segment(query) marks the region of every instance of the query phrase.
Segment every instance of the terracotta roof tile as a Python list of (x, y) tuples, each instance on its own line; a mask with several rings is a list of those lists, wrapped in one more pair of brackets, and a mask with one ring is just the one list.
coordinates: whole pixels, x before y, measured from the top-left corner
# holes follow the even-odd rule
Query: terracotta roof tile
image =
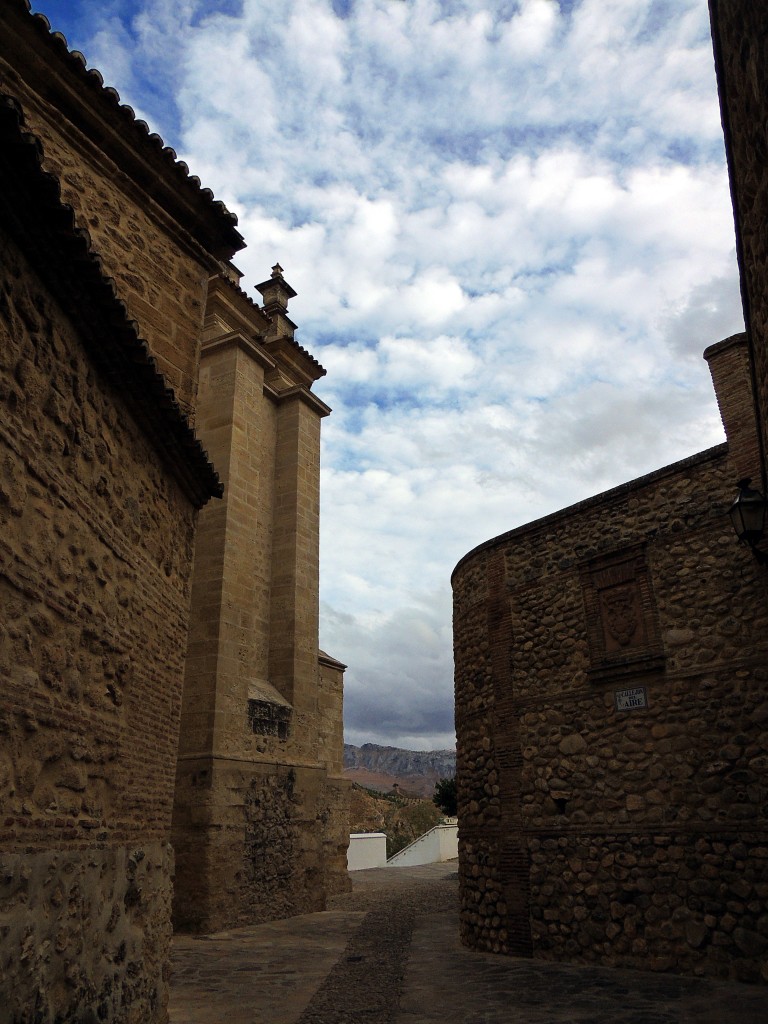
[(115, 88), (104, 85), (104, 79), (98, 70), (87, 68), (86, 58), (80, 51), (70, 50), (65, 36), (60, 32), (52, 31), (50, 23), (44, 14), (36, 13), (32, 14), (30, 0), (2, 0), (3, 4), (11, 4), (27, 12), (42, 41), (80, 80), (85, 87), (98, 95), (107, 107), (107, 113), (113, 117), (117, 115), (124, 121), (127, 129), (133, 133), (136, 147), (144, 147), (161, 157), (166, 168), (189, 192), (192, 198), (208, 216), (212, 216), (219, 221), (219, 231), (232, 253), (242, 248), (244, 244), (242, 237), (235, 227), (238, 222), (237, 215), (227, 209), (223, 202), (215, 199), (213, 192), (208, 188), (202, 186), (199, 177), (190, 174), (188, 165), (178, 157), (174, 149), (165, 145), (163, 139), (156, 133), (151, 131), (146, 122), (136, 117), (135, 112), (129, 105), (121, 103), (120, 96)]

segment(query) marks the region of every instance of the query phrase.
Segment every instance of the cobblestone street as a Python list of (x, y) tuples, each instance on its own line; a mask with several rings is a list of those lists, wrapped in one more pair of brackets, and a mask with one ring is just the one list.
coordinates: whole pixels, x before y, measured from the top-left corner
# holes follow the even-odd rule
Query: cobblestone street
[(417, 868), (377, 869), (353, 873), (353, 892), (335, 898), (329, 911), (203, 937), (179, 936), (175, 939), (170, 1013), (172, 1024), (429, 1024), (434, 1021), (444, 1024), (764, 1024), (768, 1019), (768, 987), (704, 981), (668, 975), (555, 964), (470, 952), (458, 943), (456, 865), (442, 864)]

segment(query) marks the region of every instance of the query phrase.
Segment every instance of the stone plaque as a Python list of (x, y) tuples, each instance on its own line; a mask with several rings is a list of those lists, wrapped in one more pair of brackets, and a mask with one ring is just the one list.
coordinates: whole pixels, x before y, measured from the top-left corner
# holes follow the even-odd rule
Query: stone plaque
[(631, 711), (648, 707), (646, 688), (641, 686), (618, 691), (614, 694), (616, 711)]
[(620, 585), (605, 587), (599, 590), (600, 612), (604, 635), (604, 648), (607, 654), (626, 648), (641, 645), (644, 641), (642, 601), (639, 588), (634, 580)]
[(633, 676), (641, 672), (657, 671), (663, 667), (664, 657), (645, 548), (642, 544), (597, 556), (580, 565), (579, 570), (585, 609), (585, 621), (590, 659), (589, 675), (594, 680)]

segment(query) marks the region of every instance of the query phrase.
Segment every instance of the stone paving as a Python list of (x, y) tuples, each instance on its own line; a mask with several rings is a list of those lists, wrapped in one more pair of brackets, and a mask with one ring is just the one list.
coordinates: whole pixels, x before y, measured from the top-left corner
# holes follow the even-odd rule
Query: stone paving
[(458, 942), (457, 879), (454, 863), (416, 868), (387, 868), (352, 873), (353, 891), (335, 898), (326, 912), (200, 937), (175, 937), (170, 1014), (172, 1024), (758, 1024), (768, 1024), (768, 987), (705, 981), (669, 975), (558, 964), (470, 952)]

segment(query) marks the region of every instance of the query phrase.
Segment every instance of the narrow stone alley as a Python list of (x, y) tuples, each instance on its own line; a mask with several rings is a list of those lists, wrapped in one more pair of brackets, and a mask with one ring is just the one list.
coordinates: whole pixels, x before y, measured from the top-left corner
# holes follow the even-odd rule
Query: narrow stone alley
[(412, 868), (375, 869), (353, 873), (353, 891), (335, 898), (328, 911), (202, 937), (175, 937), (170, 1012), (171, 1024), (726, 1024), (764, 1024), (768, 1018), (768, 987), (651, 973), (550, 963), (471, 952), (458, 941), (458, 882), (454, 863)]

